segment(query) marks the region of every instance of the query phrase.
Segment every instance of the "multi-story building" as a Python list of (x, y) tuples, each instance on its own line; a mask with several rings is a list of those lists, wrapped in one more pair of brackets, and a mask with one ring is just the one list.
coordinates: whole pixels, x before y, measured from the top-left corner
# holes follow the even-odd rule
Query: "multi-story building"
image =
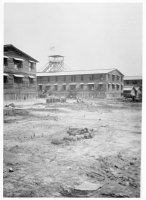
[(70, 71), (52, 72), (54, 73), (48, 72), (41, 72), (37, 73), (37, 77), (38, 89), (39, 94), (46, 93), (55, 95), (60, 96), (67, 96), (71, 94), (75, 94), (77, 96), (87, 98), (89, 97), (94, 98), (116, 98), (120, 97), (123, 91), (123, 75), (119, 70), (115, 69), (98, 69), (96, 70), (84, 70)]
[(124, 90), (130, 88), (132, 89), (133, 85), (135, 87), (142, 87), (142, 76), (125, 76), (124, 79)]
[(4, 45), (4, 60), (3, 58), (4, 66), (4, 100), (24, 100), (32, 98), (36, 98), (37, 94), (37, 88), (36, 69), (36, 64), (38, 61), (22, 51), (14, 46), (10, 44), (6, 45)]

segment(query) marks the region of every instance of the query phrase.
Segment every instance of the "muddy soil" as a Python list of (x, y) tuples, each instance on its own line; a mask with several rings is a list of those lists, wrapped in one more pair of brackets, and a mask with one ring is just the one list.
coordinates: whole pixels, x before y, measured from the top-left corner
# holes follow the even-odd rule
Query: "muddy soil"
[[(3, 178), (4, 184), (3, 193), (4, 197), (140, 197), (140, 173), (141, 139), (141, 104), (137, 103), (104, 101), (88, 102), (79, 104), (75, 103), (55, 103), (46, 106), (44, 102), (29, 105), (19, 104), (20, 107), (27, 111), (24, 115), (18, 112), (14, 115), (4, 115), (4, 151)], [(87, 129), (94, 129), (94, 137), (84, 138), (77, 140), (72, 140), (65, 142), (51, 143), (54, 139), (60, 141), (66, 136), (67, 132), (70, 128)], [(94, 190), (88, 188), (95, 185)], [(86, 187), (81, 190), (82, 186)]]

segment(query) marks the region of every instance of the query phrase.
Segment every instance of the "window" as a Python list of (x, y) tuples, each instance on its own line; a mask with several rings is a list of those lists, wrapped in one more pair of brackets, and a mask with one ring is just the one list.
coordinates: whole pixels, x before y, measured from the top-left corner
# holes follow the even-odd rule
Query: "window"
[(117, 81), (119, 81), (120, 77), (118, 75), (117, 77)]
[(98, 88), (96, 88), (100, 91), (102, 91), (104, 87), (103, 88), (103, 84), (98, 84)]
[(112, 75), (112, 81), (115, 81), (115, 75)]
[(89, 76), (89, 80), (92, 80), (90, 81), (94, 80), (94, 75), (93, 74)]
[(83, 83), (82, 85), (81, 83), (80, 88), (83, 89), (84, 87)]
[(45, 87), (45, 91), (46, 91), (50, 90), (51, 86), (46, 85), (48, 86)]
[(50, 77), (48, 77), (48, 82), (50, 82)]
[(64, 82), (66, 82), (66, 76), (64, 76)]
[(63, 90), (66, 90), (66, 85), (63, 85)]
[(101, 73), (99, 76), (100, 81), (101, 80), (103, 80), (103, 75)]
[(56, 75), (55, 80), (56, 83), (58, 81), (58, 77)]
[(94, 84), (89, 84), (89, 90), (94, 90)]
[(17, 71), (18, 69), (23, 67), (22, 62), (22, 61), (14, 59), (14, 66)]
[(4, 83), (8, 83), (8, 77), (6, 76), (4, 76)]
[(119, 85), (117, 85), (117, 90), (119, 90)]
[(112, 85), (112, 90), (116, 89), (115, 88), (115, 85), (113, 83)]
[(29, 83), (32, 84), (34, 83), (34, 79), (33, 78), (29, 78)]
[(82, 74), (81, 76), (81, 81), (85, 80), (84, 79), (84, 76)]
[(4, 66), (8, 66), (8, 59), (6, 58), (4, 58)]
[(72, 76), (71, 77), (71, 81), (74, 82), (76, 81), (76, 76), (74, 75)]
[(39, 91), (42, 91), (42, 85), (39, 85)]
[(110, 90), (110, 84), (108, 84), (108, 90)]
[(137, 80), (133, 80), (133, 84), (137, 84)]
[(35, 67), (35, 63), (33, 62), (29, 62), (29, 71), (32, 71)]
[(128, 80), (124, 82), (127, 83), (125, 84), (129, 85), (129, 81)]
[(14, 77), (14, 83), (23, 83), (23, 78), (21, 77)]
[(70, 89), (73, 90), (77, 89), (76, 88), (76, 85), (70, 85)]
[(55, 92), (56, 91), (58, 90), (58, 86), (56, 84), (54, 87)]

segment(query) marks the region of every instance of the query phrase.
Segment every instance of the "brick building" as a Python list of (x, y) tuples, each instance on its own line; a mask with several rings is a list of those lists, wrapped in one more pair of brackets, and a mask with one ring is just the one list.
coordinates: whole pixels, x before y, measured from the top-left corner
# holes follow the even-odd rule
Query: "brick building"
[(37, 77), (38, 89), (39, 95), (44, 93), (47, 94), (60, 96), (64, 96), (75, 95), (80, 97), (89, 98), (87, 97), (96, 98), (116, 98), (120, 97), (122, 92), (123, 92), (123, 75), (119, 70), (115, 69), (98, 69), (96, 70), (82, 70), (72, 71), (52, 72), (54, 73), (48, 72), (41, 72), (37, 73)]
[(34, 98), (36, 98), (37, 94), (37, 88), (36, 69), (36, 64), (38, 61), (22, 51), (14, 46), (10, 44), (6, 45), (4, 45), (4, 59), (3, 57), (4, 72), (3, 77), (4, 75), (4, 100), (24, 100)]

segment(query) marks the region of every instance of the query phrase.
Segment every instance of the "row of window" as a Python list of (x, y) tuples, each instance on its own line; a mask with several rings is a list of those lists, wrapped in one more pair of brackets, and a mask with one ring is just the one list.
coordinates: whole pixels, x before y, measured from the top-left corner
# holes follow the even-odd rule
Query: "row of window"
[[(15, 77), (14, 75), (14, 83), (19, 83), (17, 84), (22, 83), (20, 84), (24, 83), (23, 78), (21, 77)], [(8, 83), (9, 81), (8, 77), (6, 76), (4, 76), (4, 83)], [(33, 78), (29, 78), (29, 82), (30, 84), (34, 84), (34, 79)]]
[[(123, 89), (123, 85), (108, 84), (108, 90), (112, 89), (113, 90), (115, 91), (116, 89), (117, 91), (121, 89), (122, 91)], [(105, 84), (99, 84), (97, 88), (97, 90), (103, 90), (105, 86)], [(95, 85), (93, 84), (89, 84), (88, 87), (89, 90), (95, 90)], [(69, 88), (71, 90), (75, 90), (77, 89), (76, 85), (70, 85)], [(47, 91), (49, 91), (51, 88), (51, 86), (46, 86), (45, 89)], [(78, 88), (83, 90), (84, 88), (84, 84), (80, 84), (80, 88)], [(58, 89), (58, 85), (54, 85), (54, 88), (53, 89), (57, 91)], [(66, 85), (63, 85), (62, 88), (64, 90), (66, 90)], [(42, 85), (39, 85), (39, 90), (42, 90)]]
[(143, 82), (140, 80), (124, 80), (124, 84), (129, 85), (141, 84)]
[[(106, 76), (103, 74), (99, 74), (95, 76), (94, 74), (90, 75), (89, 76), (89, 80), (92, 81), (97, 80), (97, 79), (101, 81), (105, 79)], [(116, 75), (112, 75), (112, 81), (117, 81), (115, 80), (119, 81), (121, 80), (122, 82), (123, 78), (121, 77)], [(58, 81), (60, 77), (56, 76), (54, 77), (46, 77), (48, 78), (48, 82), (51, 82), (53, 79), (55, 82), (59, 82)], [(76, 82), (76, 77), (77, 77), (76, 75), (72, 75), (71, 77), (70, 75), (70, 81), (72, 82)], [(41, 83), (44, 79), (44, 77), (38, 77), (38, 81)], [(86, 76), (82, 75), (81, 74), (80, 81), (84, 81), (85, 77)], [(63, 77), (62, 81), (66, 82), (66, 76), (63, 76)], [(109, 74), (108, 75), (109, 80), (111, 76), (110, 74)]]
[[(23, 68), (23, 60), (20, 59), (20, 60), (14, 58), (13, 61), (15, 70), (18, 70)], [(29, 71), (31, 71), (35, 69), (35, 63), (33, 62), (29, 62)], [(4, 62), (3, 60), (4, 64), (4, 66), (7, 67), (8, 65), (8, 58), (4, 58)]]

